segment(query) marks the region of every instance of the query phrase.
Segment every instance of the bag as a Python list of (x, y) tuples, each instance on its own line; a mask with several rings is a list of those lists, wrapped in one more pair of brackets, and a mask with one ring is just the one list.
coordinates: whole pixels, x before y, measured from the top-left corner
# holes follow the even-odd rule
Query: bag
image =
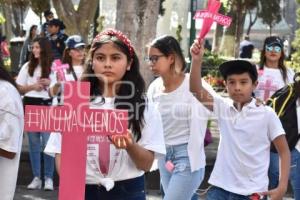
[(211, 130), (210, 132), (211, 121), (209, 119), (207, 123), (207, 128), (205, 133), (204, 142), (204, 146), (206, 146), (212, 143), (213, 142)]
[(212, 143), (213, 142), (212, 137), (212, 136), (211, 132), (209, 128), (207, 128), (206, 131), (204, 141), (204, 146), (206, 146)]
[[(300, 96), (300, 73), (296, 73), (294, 79), (295, 83), (289, 84), (275, 92), (267, 101), (266, 104), (273, 108), (274, 112), (275, 111), (279, 118), (285, 131), (286, 135), (286, 137), (289, 147), (290, 150), (294, 149), (299, 139), (298, 127), (297, 116), (297, 109), (296, 102)], [(271, 146), (271, 151), (276, 153), (277, 151), (273, 144)]]
[(23, 104), (25, 108), (25, 105), (38, 105), (51, 106), (52, 104), (52, 98), (48, 99), (39, 98), (35, 97), (30, 97), (24, 96), (23, 99)]

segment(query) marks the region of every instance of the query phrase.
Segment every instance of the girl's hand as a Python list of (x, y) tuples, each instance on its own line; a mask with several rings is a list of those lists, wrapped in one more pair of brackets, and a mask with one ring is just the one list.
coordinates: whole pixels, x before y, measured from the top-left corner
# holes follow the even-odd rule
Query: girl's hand
[(198, 39), (195, 39), (194, 42), (191, 47), (190, 50), (191, 55), (193, 60), (196, 61), (202, 61), (202, 59), (204, 52), (204, 44), (203, 46), (204, 42), (203, 39), (199, 41)]
[(130, 130), (128, 128), (127, 130), (127, 134), (117, 135), (115, 135), (109, 136), (109, 138), (113, 144), (114, 144), (117, 149), (127, 149), (133, 145), (134, 143), (133, 136)]
[(38, 81), (39, 83), (45, 87), (48, 87), (49, 86), (51, 82), (49, 78), (40, 78)]
[(44, 88), (44, 86), (38, 82), (38, 83), (33, 84), (32, 86), (32, 90), (38, 91), (39, 92), (43, 90)]

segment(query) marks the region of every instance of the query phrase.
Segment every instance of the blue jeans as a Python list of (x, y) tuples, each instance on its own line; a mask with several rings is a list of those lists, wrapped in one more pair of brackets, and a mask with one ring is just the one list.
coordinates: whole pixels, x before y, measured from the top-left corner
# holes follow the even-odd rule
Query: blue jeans
[[(159, 159), (158, 164), (159, 169), (160, 173), (161, 181), (165, 195), (163, 200), (186, 200), (191, 199), (193, 195), (196, 191), (200, 185), (204, 177), (205, 168), (203, 168), (193, 172), (191, 172), (190, 162), (189, 161), (187, 149), (187, 144), (183, 144), (179, 145), (169, 146), (166, 149), (167, 153), (164, 158)], [(174, 165), (174, 170), (170, 173), (165, 167), (165, 163), (170, 160)]]
[(206, 198), (206, 200), (250, 200), (249, 196), (245, 196), (233, 193), (230, 192), (218, 187), (214, 186), (212, 186), (208, 191)]
[[(295, 200), (300, 200), (300, 153), (298, 150), (294, 149), (291, 152), (291, 161), (290, 176), (289, 178), (293, 189), (294, 197)], [(279, 157), (278, 153), (275, 153), (271, 152), (270, 157), (269, 175), (270, 183), (269, 182), (270, 189), (276, 188), (278, 184), (279, 180)]]
[(85, 200), (146, 200), (144, 180), (144, 175), (139, 177), (131, 179), (120, 181), (115, 182), (115, 185), (112, 190), (108, 191), (102, 186), (96, 185), (86, 185), (85, 196)]
[[(34, 177), (41, 177), (41, 153), (44, 149), (51, 134), (47, 133), (39, 132), (28, 132), (29, 148), (29, 154), (31, 163), (32, 171)], [(43, 153), (42, 152), (44, 163), (44, 177), (46, 177), (53, 178), (54, 168), (54, 158), (50, 156)]]

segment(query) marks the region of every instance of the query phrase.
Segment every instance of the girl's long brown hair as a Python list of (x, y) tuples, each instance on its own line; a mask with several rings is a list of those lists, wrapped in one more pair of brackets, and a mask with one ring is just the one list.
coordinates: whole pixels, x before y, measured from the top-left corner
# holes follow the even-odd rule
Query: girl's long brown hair
[(29, 64), (28, 72), (30, 76), (33, 76), (34, 72), (38, 65), (42, 66), (41, 67), (41, 78), (49, 78), (49, 76), (51, 72), (51, 67), (53, 60), (53, 55), (50, 41), (47, 38), (43, 37), (38, 37), (33, 40), (33, 43), (38, 42), (38, 43), (40, 47), (40, 57), (36, 59), (32, 53), (29, 60)]

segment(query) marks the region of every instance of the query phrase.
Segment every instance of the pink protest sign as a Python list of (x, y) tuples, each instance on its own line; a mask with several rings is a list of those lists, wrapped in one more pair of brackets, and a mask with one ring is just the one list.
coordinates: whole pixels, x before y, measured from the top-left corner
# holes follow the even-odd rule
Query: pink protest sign
[[(62, 133), (62, 147), (60, 175), (59, 200), (84, 200), (85, 186), (87, 143), (87, 136), (90, 134), (110, 135), (108, 134), (126, 134), (128, 125), (127, 122), (128, 115), (127, 111), (121, 110), (114, 110), (92, 109), (89, 108), (90, 88), (90, 84), (86, 82), (66, 82), (64, 86), (64, 97), (65, 101), (63, 106), (54, 106), (50, 107), (44, 106), (33, 106), (27, 105), (25, 108), (25, 130), (32, 131), (56, 131)], [(109, 160), (109, 143), (106, 142), (100, 143), (103, 159), (105, 161)], [(100, 163), (106, 169), (109, 163)]]
[(194, 19), (202, 18), (203, 20), (202, 28), (200, 33), (198, 35), (198, 39), (203, 39), (209, 31), (211, 28), (213, 22), (216, 22), (224, 26), (230, 26), (232, 20), (230, 17), (223, 15), (219, 14), (218, 11), (221, 5), (221, 2), (217, 0), (209, 0), (208, 2), (207, 9), (203, 10), (198, 10), (195, 14)]
[(64, 81), (66, 80), (65, 76), (64, 69), (68, 69), (69, 67), (69, 65), (67, 64), (62, 64), (60, 60), (59, 59), (55, 59), (57, 60), (54, 60), (52, 67), (51, 66), (52, 71), (57, 72), (58, 76), (58, 78), (60, 81)]

